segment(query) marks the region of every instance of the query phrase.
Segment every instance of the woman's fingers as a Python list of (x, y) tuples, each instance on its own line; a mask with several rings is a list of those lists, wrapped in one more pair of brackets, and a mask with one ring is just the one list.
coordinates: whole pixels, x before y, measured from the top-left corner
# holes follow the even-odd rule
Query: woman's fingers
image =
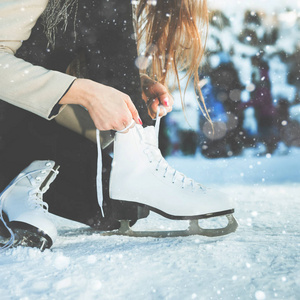
[(163, 94), (159, 96), (158, 95), (158, 99), (160, 103), (160, 104), (164, 106), (167, 112), (171, 112), (172, 110), (172, 108), (174, 101), (170, 94), (169, 93), (165, 93)]
[[(160, 83), (153, 80), (149, 77), (144, 75), (141, 79), (143, 94), (143, 99), (146, 101), (149, 115), (154, 119), (156, 117), (157, 107), (160, 105), (164, 106), (166, 112), (167, 113), (171, 112), (174, 101), (168, 90), (165, 86)], [(159, 116), (164, 116), (165, 112), (161, 111)]]
[(150, 100), (147, 102), (148, 112), (152, 119), (155, 119), (157, 114), (158, 106), (163, 106), (164, 108), (165, 109), (160, 109), (159, 115), (160, 117), (164, 116), (168, 113), (172, 111), (172, 107), (171, 105), (169, 106), (162, 105), (158, 98)]
[(142, 126), (142, 121), (139, 115), (137, 110), (129, 96), (128, 96), (124, 98), (125, 102), (126, 103), (128, 108), (131, 113), (133, 119), (134, 119), (137, 124), (141, 124)]

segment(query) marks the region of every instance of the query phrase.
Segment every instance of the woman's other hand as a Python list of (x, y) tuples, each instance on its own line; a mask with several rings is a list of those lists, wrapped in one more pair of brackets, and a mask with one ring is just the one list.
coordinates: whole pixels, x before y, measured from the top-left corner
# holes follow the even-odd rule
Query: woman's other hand
[[(166, 113), (168, 113), (172, 111), (172, 107), (174, 102), (173, 99), (168, 90), (165, 86), (158, 82), (151, 79), (151, 78), (144, 74), (142, 74), (141, 77), (142, 92), (143, 92), (142, 96), (147, 105), (150, 117), (154, 119), (156, 117), (157, 109), (159, 105), (163, 105), (166, 111)], [(160, 116), (164, 115), (165, 111), (161, 109), (160, 114)]]

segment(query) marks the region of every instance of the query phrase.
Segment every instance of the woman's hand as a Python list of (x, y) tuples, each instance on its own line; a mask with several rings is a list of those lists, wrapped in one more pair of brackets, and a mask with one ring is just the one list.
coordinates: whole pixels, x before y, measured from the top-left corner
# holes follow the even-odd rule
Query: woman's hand
[[(142, 92), (143, 92), (142, 96), (144, 101), (146, 102), (148, 109), (148, 114), (154, 119), (156, 116), (157, 109), (159, 105), (163, 105), (165, 108), (167, 113), (172, 111), (172, 107), (174, 102), (172, 97), (166, 87), (160, 83), (151, 79), (151, 78), (144, 74), (142, 74), (141, 77)], [(162, 110), (160, 112), (160, 116), (164, 115), (166, 111)]]
[(136, 109), (129, 96), (111, 87), (86, 79), (76, 79), (68, 91), (60, 101), (59, 104), (77, 104), (85, 107), (88, 111), (97, 129), (102, 130), (110, 130), (112, 129), (117, 131), (122, 130), (128, 126), (132, 121), (133, 118), (137, 124), (143, 124)]

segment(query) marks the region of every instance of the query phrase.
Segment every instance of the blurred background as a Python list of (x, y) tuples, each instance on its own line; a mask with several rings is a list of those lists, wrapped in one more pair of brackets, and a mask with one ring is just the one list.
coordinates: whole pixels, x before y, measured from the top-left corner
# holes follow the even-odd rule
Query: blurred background
[[(175, 90), (173, 94), (175, 101), (174, 109), (167, 117), (162, 119), (160, 147), (165, 156), (180, 156), (200, 154), (207, 158), (233, 157), (243, 155), (244, 151), (252, 151), (255, 156), (274, 154), (289, 154), (291, 148), (300, 147), (300, 0), (278, 1), (256, 0), (246, 1), (230, 0), (232, 1), (209, 0), (210, 22), (206, 51), (206, 58), (199, 73), (202, 91), (209, 113), (214, 125), (214, 130), (199, 108), (197, 102), (197, 97), (193, 89), (193, 82), (190, 83), (185, 95), (185, 115), (182, 111), (179, 91)], [(186, 82), (184, 78), (180, 85), (184, 89)]]

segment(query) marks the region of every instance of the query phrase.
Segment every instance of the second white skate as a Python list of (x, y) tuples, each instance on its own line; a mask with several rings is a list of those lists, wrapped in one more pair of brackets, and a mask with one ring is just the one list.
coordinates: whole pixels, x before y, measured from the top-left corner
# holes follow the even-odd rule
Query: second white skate
[[(56, 166), (54, 161), (34, 161), (17, 176), (0, 195), (0, 215), (2, 222), (10, 233), (10, 238), (2, 247), (2, 250), (12, 246), (24, 245), (23, 246), (37, 247), (41, 249), (50, 248), (57, 237), (57, 231), (55, 226), (48, 216), (48, 205), (42, 199), (44, 193), (46, 192), (58, 173), (58, 166)], [(3, 213), (6, 217), (6, 221), (3, 215)]]

